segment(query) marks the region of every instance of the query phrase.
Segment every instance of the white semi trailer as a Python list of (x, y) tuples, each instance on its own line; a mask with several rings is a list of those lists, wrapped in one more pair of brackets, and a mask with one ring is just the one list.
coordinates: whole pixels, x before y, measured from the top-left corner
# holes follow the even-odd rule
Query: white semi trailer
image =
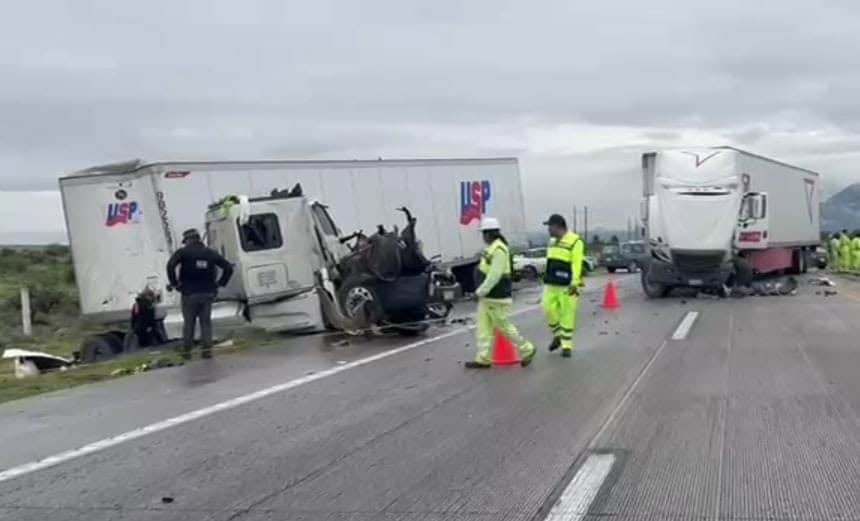
[(643, 192), (642, 217), (650, 250), (642, 272), (642, 287), (649, 297), (663, 297), (674, 287), (705, 287), (725, 290), (735, 282), (758, 273), (788, 272), (801, 273), (807, 270), (806, 250), (814, 248), (820, 241), (819, 206), (819, 174), (815, 172), (730, 147), (702, 147), (649, 152), (642, 155)]
[[(128, 162), (94, 167), (63, 177), (59, 181), (83, 316), (107, 323), (127, 320), (135, 297), (146, 287), (158, 294), (158, 310), (160, 317), (178, 308), (178, 293), (168, 291), (165, 265), (170, 255), (177, 249), (184, 228), (206, 229), (208, 207), (230, 195), (244, 195), (251, 199), (270, 196), (272, 190), (301, 185), (315, 229), (331, 238), (363, 229), (369, 236), (379, 224), (389, 227), (403, 223), (403, 215), (396, 208), (407, 206), (418, 220), (418, 235), (427, 258), (433, 257), (464, 278), (465, 290), (482, 246), (478, 225), (482, 215), (489, 214), (499, 219), (512, 243), (525, 242), (525, 221), (519, 167), (516, 158), (485, 159), (389, 160), (367, 161), (278, 161)], [(267, 317), (267, 328), (285, 330), (315, 330), (324, 326), (321, 313), (306, 312), (299, 321), (286, 309), (280, 328), (275, 315)], [(320, 309), (313, 293), (302, 292), (301, 310)], [(310, 269), (306, 259), (292, 259), (286, 269), (300, 274)], [(297, 241), (310, 242), (314, 237), (284, 236), (284, 248), (296, 246)], [(254, 273), (238, 273), (237, 280), (253, 280)]]

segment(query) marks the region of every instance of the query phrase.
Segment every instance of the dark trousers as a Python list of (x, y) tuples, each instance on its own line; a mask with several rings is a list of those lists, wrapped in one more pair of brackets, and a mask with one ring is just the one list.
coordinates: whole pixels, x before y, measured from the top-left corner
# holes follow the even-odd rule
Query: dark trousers
[(212, 333), (211, 318), (212, 304), (215, 298), (215, 294), (207, 293), (199, 293), (193, 294), (183, 295), (181, 301), (183, 317), (183, 353), (188, 355), (193, 347), (196, 323), (199, 319), (201, 334), (201, 353), (207, 355), (211, 353), (212, 341)]

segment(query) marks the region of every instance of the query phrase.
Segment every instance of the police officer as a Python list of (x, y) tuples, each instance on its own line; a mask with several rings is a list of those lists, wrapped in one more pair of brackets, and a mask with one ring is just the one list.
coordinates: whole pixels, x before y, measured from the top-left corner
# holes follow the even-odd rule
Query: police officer
[[(211, 310), (219, 286), (224, 287), (229, 281), (233, 272), (233, 266), (218, 253), (203, 244), (199, 232), (195, 229), (188, 229), (183, 234), (183, 246), (172, 255), (167, 264), (167, 274), (170, 285), (182, 293), (183, 333), (183, 344), (182, 357), (187, 360), (191, 358), (191, 349), (193, 345), (196, 322), (199, 320), (201, 333), (201, 358), (211, 358), (212, 339)], [(216, 285), (217, 268), (222, 271)], [(177, 266), (179, 271), (177, 278)]]
[(851, 243), (851, 271), (860, 271), (860, 232), (855, 231), (852, 238)]
[(840, 251), (839, 255), (840, 261), (840, 271), (850, 271), (852, 266), (851, 239), (847, 229), (843, 229), (841, 233), (839, 241)]
[(480, 284), (475, 293), (478, 298), (477, 321), (477, 352), (475, 360), (466, 362), (465, 367), (471, 369), (489, 368), (492, 364), (491, 350), (493, 346), (494, 334), (496, 330), (507, 337), (518, 349), (522, 366), (526, 367), (531, 363), (536, 351), (532, 343), (523, 338), (509, 318), (512, 305), (512, 260), (506, 239), (501, 235), (499, 221), (490, 217), (483, 217), (480, 227), (486, 247), (482, 254), (479, 266), (479, 278)]
[(828, 244), (829, 248), (830, 267), (832, 271), (840, 271), (840, 242), (837, 233), (832, 233)]
[(547, 252), (547, 263), (544, 278), (543, 306), (548, 325), (554, 337), (548, 349), (552, 351), (562, 347), (562, 357), (570, 357), (574, 348), (573, 337), (576, 326), (576, 316), (580, 291), (583, 284), (581, 272), (584, 254), (584, 245), (578, 234), (568, 231), (565, 219), (561, 215), (553, 214), (543, 224), (547, 226), (550, 237)]

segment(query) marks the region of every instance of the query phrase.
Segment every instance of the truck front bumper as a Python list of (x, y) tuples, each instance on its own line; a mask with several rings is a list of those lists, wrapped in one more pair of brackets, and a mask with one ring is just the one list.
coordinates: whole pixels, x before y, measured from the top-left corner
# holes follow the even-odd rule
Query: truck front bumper
[(679, 286), (698, 287), (720, 287), (726, 283), (732, 272), (732, 268), (731, 264), (724, 264), (719, 269), (705, 272), (698, 272), (682, 270), (671, 264), (661, 261), (652, 258), (647, 267), (648, 272), (647, 274), (649, 282), (675, 287)]

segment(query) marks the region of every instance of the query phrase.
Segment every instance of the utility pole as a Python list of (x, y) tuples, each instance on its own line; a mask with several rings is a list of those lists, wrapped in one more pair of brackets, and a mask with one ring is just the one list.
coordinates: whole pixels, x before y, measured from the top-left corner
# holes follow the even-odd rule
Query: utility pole
[(573, 219), (572, 224), (574, 233), (578, 232), (577, 231), (577, 209), (576, 205), (573, 205)]
[(584, 208), (584, 235), (586, 243), (587, 245), (588, 235), (588, 208), (586, 205)]

